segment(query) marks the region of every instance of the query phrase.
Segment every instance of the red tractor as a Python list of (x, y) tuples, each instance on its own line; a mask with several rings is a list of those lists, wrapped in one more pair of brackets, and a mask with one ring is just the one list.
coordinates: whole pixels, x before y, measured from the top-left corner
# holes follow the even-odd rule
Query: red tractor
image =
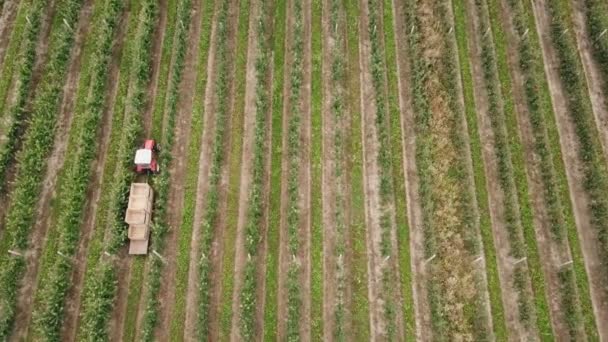
[(136, 173), (140, 174), (149, 173), (147, 174), (153, 173), (155, 174), (159, 172), (159, 166), (157, 160), (157, 156), (160, 149), (154, 140), (148, 139), (144, 141), (144, 142), (141, 148), (136, 151), (135, 158), (135, 169)]

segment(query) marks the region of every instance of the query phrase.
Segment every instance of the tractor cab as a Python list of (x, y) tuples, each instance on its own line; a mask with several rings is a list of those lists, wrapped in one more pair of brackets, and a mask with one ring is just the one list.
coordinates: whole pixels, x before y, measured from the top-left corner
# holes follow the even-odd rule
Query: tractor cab
[(159, 166), (157, 160), (157, 155), (160, 149), (153, 139), (149, 139), (144, 142), (141, 148), (136, 151), (134, 162), (135, 164), (135, 170), (138, 174), (151, 173), (159, 173)]

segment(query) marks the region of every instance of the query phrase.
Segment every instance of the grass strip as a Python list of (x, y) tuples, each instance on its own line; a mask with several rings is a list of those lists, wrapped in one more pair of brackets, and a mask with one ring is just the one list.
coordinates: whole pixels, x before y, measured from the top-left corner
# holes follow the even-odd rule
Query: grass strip
[(311, 275), (310, 283), (311, 289), (311, 339), (316, 340), (323, 340), (323, 235), (322, 210), (323, 212), (321, 183), (322, 177), (322, 104), (323, 91), (322, 76), (322, 31), (321, 22), (323, 7), (322, 0), (312, 0), (311, 31), (312, 62), (311, 69), (311, 135), (310, 152), (311, 168), (310, 183), (311, 237), (309, 244), (310, 249)]
[(279, 1), (275, 3), (272, 36), (270, 45), (273, 49), (272, 61), (273, 59), (272, 100), (271, 108), (272, 112), (271, 127), (271, 148), (269, 222), (267, 236), (266, 276), (264, 309), (264, 340), (273, 341), (277, 339), (278, 317), (278, 293), (279, 245), (281, 206), (282, 170), (282, 141), (283, 99), (285, 57), (286, 1)]
[(350, 244), (352, 251), (352, 268), (351, 272), (352, 302), (351, 310), (352, 318), (352, 330), (355, 340), (370, 340), (370, 331), (367, 262), (366, 232), (364, 194), (363, 177), (363, 161), (361, 124), (360, 93), (359, 75), (360, 71), (359, 56), (359, 1), (345, 1), (348, 55), (348, 94), (350, 114), (350, 136), (348, 141), (350, 146), (350, 179), (351, 191), (350, 202), (352, 215)]

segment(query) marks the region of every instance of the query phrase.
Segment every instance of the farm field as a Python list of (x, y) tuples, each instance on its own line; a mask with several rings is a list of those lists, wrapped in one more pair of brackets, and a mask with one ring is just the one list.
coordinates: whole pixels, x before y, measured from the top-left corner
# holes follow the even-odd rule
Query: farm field
[[(553, 341), (608, 341), (608, 0), (0, 0), (0, 341)], [(131, 183), (148, 183), (153, 190), (144, 226), (150, 240), (144, 255), (131, 255), (137, 245), (125, 218), (132, 214)], [(154, 163), (134, 161), (145, 140)]]

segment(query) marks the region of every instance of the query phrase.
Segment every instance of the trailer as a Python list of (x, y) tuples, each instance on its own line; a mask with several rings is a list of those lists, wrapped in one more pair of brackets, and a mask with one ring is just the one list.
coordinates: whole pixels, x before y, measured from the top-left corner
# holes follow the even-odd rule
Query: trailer
[(128, 232), (128, 237), (130, 241), (129, 250), (129, 254), (134, 255), (143, 255), (147, 254), (149, 241), (151, 220), (152, 220), (153, 192), (152, 187), (146, 183), (131, 183), (129, 199), (125, 217), (125, 222), (129, 225)]

